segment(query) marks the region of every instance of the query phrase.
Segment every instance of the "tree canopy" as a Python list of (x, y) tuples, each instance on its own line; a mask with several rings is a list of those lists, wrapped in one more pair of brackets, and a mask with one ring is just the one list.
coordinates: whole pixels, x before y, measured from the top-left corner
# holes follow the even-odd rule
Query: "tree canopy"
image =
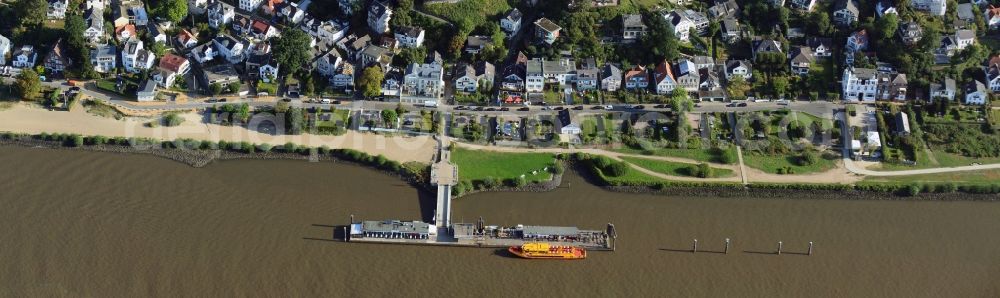
[(20, 1), (16, 1), (15, 11), (20, 23), (20, 25), (25, 26), (38, 25), (45, 21), (48, 7), (48, 2), (45, 0), (22, 0)]
[(632, 48), (635, 51), (642, 51), (633, 57), (643, 57), (642, 63), (651, 63), (665, 59), (672, 61), (676, 59), (679, 55), (677, 40), (673, 32), (673, 27), (661, 16), (657, 13), (647, 13), (642, 17), (647, 23), (648, 30), (641, 40), (641, 46)]
[(188, 4), (186, 0), (157, 0), (153, 9), (154, 16), (156, 16), (175, 23), (182, 21), (187, 16), (188, 10)]
[(380, 67), (369, 67), (364, 70), (362, 74), (358, 79), (357, 85), (362, 89), (362, 94), (366, 97), (372, 97), (381, 95), (381, 83), (384, 77), (384, 73)]
[(22, 99), (27, 100), (35, 99), (39, 97), (41, 92), (41, 85), (40, 78), (37, 72), (29, 68), (25, 68), (17, 77), (15, 84), (18, 94)]
[(273, 57), (282, 67), (281, 69), (286, 72), (298, 70), (309, 63), (311, 56), (309, 49), (310, 38), (303, 30), (286, 30), (281, 36), (273, 39), (271, 43), (272, 47)]

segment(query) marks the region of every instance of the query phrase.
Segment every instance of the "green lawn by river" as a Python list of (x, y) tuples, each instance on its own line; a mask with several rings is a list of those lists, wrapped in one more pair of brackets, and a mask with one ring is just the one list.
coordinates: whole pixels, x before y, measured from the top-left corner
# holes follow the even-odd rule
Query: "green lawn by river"
[[(501, 179), (512, 179), (524, 175), (528, 182), (539, 182), (551, 180), (551, 173), (545, 170), (546, 167), (552, 167), (555, 162), (555, 155), (547, 153), (515, 153), (473, 150), (456, 147), (452, 149), (451, 162), (458, 167), (458, 175), (460, 179), (465, 181), (480, 180), (490, 177)], [(537, 171), (536, 175), (531, 173)]]

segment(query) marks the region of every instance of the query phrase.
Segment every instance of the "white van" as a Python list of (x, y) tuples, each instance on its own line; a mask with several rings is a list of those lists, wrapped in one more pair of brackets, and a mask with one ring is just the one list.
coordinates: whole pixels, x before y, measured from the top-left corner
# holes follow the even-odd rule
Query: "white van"
[(322, 100), (321, 98), (321, 103), (324, 104), (328, 104), (332, 103), (332, 100), (327, 98), (323, 98)]

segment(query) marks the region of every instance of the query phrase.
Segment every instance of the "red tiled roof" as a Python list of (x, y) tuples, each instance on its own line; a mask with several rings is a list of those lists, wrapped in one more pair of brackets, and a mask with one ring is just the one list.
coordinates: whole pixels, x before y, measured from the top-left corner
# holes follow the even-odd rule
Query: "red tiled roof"
[(634, 67), (630, 69), (625, 73), (624, 78), (626, 80), (628, 80), (635, 76), (639, 76), (640, 75), (644, 77), (646, 76), (646, 71), (644, 67), (640, 66), (634, 66)]
[(255, 20), (252, 25), (252, 29), (256, 32), (263, 33), (267, 32), (270, 27), (271, 26), (266, 23), (258, 20)]
[(175, 72), (179, 72), (182, 65), (188, 61), (187, 59), (180, 56), (175, 55), (171, 53), (167, 53), (160, 60), (159, 67), (165, 69)]
[(673, 81), (674, 78), (670, 64), (665, 60), (659, 64), (655, 70), (655, 83), (659, 84), (661, 82), (668, 77)]

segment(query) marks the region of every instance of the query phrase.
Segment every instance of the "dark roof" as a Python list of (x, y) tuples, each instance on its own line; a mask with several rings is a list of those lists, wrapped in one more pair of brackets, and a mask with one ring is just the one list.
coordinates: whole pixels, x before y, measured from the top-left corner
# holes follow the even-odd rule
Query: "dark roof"
[(550, 20), (546, 18), (539, 18), (535, 23), (535, 25), (549, 32), (553, 32), (563, 29)]
[(835, 2), (834, 11), (844, 10), (845, 9), (851, 12), (856, 16), (858, 16), (859, 12), (856, 2), (853, 0), (839, 0)]

